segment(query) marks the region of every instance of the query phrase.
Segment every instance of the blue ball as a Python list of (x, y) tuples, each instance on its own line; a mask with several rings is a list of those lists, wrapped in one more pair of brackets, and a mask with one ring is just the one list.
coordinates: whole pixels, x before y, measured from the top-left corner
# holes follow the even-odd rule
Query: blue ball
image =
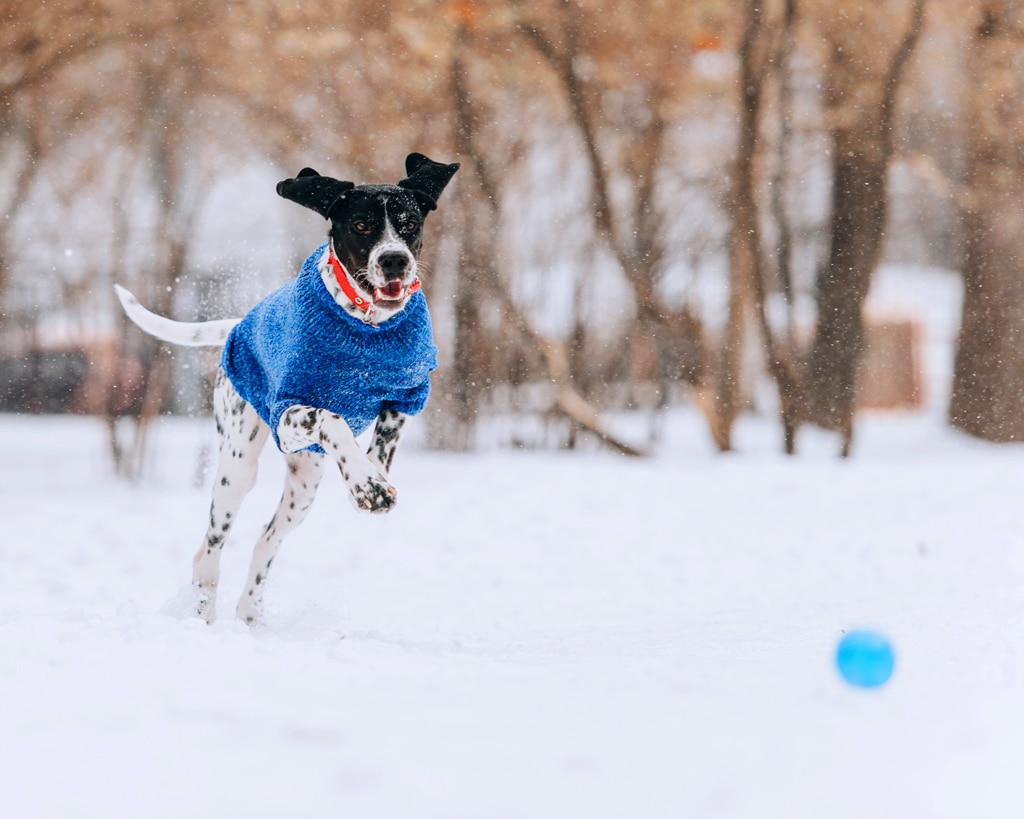
[(843, 679), (855, 686), (866, 688), (873, 688), (885, 684), (890, 678), (894, 669), (895, 659), (892, 645), (886, 637), (879, 633), (869, 630), (854, 630), (847, 633), (839, 642), (836, 654), (836, 665)]

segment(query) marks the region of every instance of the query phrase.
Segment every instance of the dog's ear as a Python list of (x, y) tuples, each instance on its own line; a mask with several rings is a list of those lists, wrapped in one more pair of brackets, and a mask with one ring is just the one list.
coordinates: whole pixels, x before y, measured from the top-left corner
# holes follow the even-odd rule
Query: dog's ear
[(411, 153), (406, 160), (406, 168), (407, 178), (400, 181), (398, 185), (411, 191), (417, 199), (425, 212), (435, 209), (437, 205), (437, 200), (460, 166), (459, 163), (448, 164), (436, 163), (420, 153)]
[(309, 167), (302, 169), (296, 177), (279, 182), (276, 187), (277, 193), (283, 197), (315, 211), (325, 218), (329, 218), (330, 212), (344, 197), (347, 192), (355, 187), (354, 183), (323, 176)]

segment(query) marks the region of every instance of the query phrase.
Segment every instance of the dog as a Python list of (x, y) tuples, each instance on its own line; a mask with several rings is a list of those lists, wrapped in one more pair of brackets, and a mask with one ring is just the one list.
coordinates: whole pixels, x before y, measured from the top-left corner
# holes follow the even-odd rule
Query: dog
[[(247, 580), (235, 613), (253, 627), (263, 620), (263, 594), (269, 570), (283, 539), (303, 521), (311, 506), (328, 458), (337, 463), (353, 504), (360, 511), (385, 514), (396, 506), (397, 494), (387, 477), (406, 421), (425, 407), (436, 357), (429, 315), (419, 278), (424, 221), (460, 165), (437, 163), (416, 152), (406, 158), (406, 177), (394, 185), (356, 184), (323, 176), (308, 167), (277, 185), (277, 194), (321, 214), (329, 222), (328, 241), (309, 256), (297, 278), (270, 294), (244, 317), (197, 323), (177, 322), (150, 312), (125, 288), (114, 286), (126, 314), (144, 331), (162, 340), (186, 346), (224, 346), (214, 388), (214, 414), (220, 442), (207, 532), (192, 564), (196, 613), (210, 624), (215, 620), (220, 554), (242, 501), (256, 482), (258, 455), (272, 436), (287, 463), (284, 492), (276, 511), (255, 546)], [(364, 453), (355, 438), (372, 424), (374, 428), (368, 452)]]

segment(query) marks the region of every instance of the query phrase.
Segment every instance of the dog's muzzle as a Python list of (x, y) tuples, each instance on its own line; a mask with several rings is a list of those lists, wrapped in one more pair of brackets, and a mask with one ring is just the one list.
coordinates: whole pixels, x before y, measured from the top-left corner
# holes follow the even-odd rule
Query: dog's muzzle
[[(414, 278), (410, 283), (406, 284), (400, 279), (391, 279), (382, 287), (375, 288), (374, 293), (369, 297), (363, 294), (355, 284), (344, 267), (331, 250), (329, 257), (329, 261), (337, 281), (343, 293), (355, 306), (363, 311), (368, 317), (374, 310), (378, 306), (388, 307), (405, 300), (420, 289), (421, 284), (419, 278)], [(408, 268), (407, 261), (404, 269)]]

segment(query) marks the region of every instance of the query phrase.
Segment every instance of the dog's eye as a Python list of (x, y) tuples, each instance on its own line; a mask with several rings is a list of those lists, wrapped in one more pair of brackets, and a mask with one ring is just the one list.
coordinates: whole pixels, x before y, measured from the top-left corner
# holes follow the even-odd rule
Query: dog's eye
[(401, 233), (407, 234), (411, 234), (416, 232), (419, 228), (419, 223), (415, 221), (410, 220), (403, 223), (400, 228)]
[(372, 227), (369, 222), (362, 220), (357, 220), (352, 225), (352, 229), (358, 233), (363, 234), (368, 234), (372, 232)]

